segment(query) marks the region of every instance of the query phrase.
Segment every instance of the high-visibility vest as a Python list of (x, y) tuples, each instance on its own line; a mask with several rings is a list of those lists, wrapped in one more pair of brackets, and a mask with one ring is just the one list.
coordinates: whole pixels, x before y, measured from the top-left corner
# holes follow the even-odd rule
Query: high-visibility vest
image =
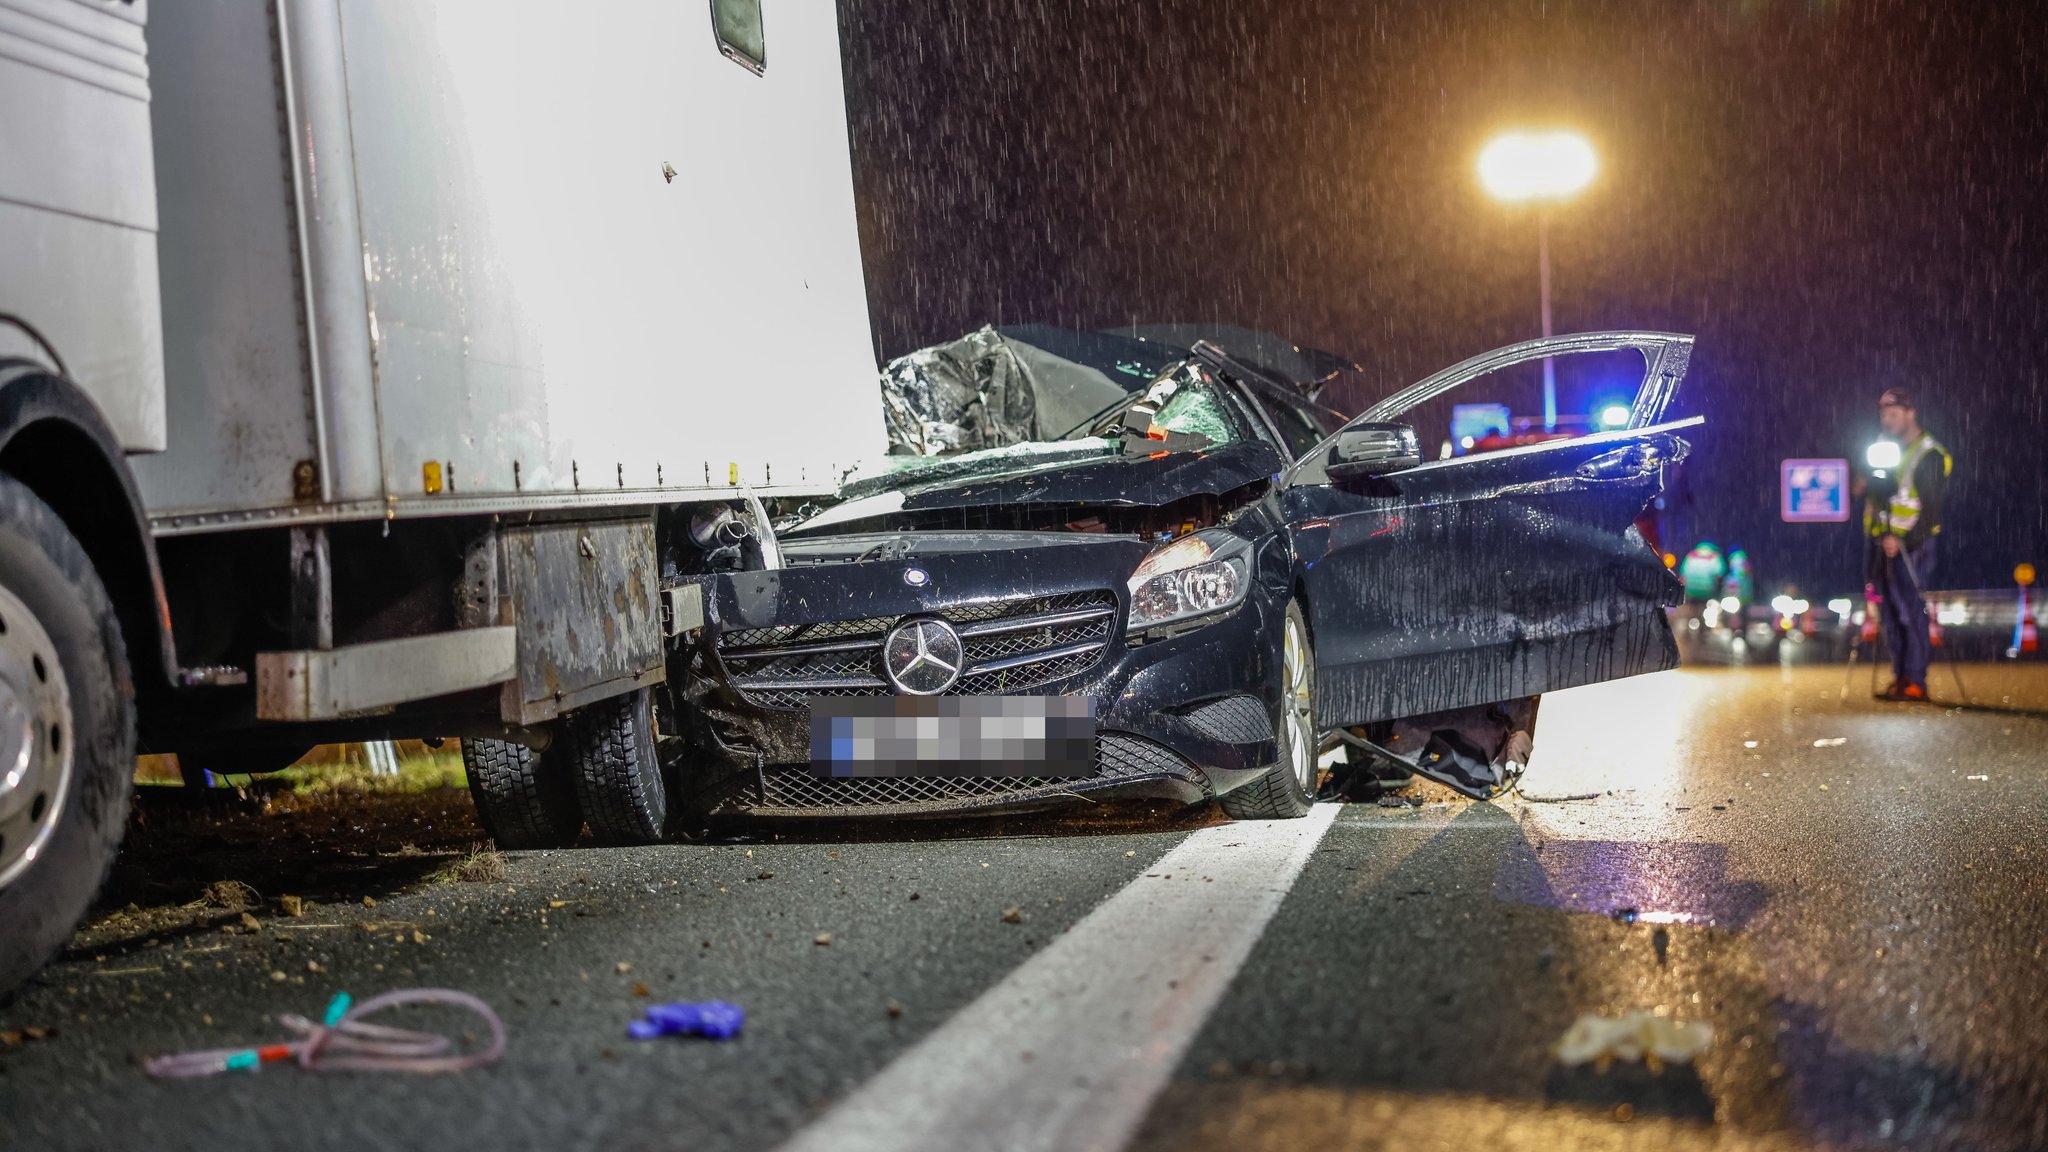
[[(1897, 472), (1898, 487), (1889, 503), (1889, 532), (1903, 536), (1913, 528), (1921, 515), (1922, 503), (1915, 485), (1915, 477), (1919, 466), (1929, 452), (1937, 452), (1941, 454), (1944, 478), (1951, 473), (1952, 455), (1929, 435), (1923, 432), (1917, 439), (1903, 448)], [(1866, 509), (1866, 528), (1872, 537), (1885, 534), (1885, 526)], [(1932, 532), (1937, 535), (1941, 529), (1937, 523)]]

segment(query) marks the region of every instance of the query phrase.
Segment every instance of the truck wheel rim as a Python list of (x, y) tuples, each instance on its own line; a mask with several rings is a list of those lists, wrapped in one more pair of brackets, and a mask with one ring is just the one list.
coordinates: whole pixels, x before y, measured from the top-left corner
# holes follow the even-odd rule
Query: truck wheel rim
[(1316, 777), (1316, 745), (1311, 714), (1312, 696), (1309, 678), (1309, 656), (1300, 625), (1290, 618), (1284, 625), (1283, 671), (1286, 693), (1284, 721), (1289, 729), (1291, 766), (1305, 793), (1312, 797), (1315, 793)]
[(8, 589), (0, 586), (0, 886), (6, 886), (31, 867), (46, 848), (64, 810), (71, 780), (73, 734), (67, 682), (53, 642), (34, 614)]

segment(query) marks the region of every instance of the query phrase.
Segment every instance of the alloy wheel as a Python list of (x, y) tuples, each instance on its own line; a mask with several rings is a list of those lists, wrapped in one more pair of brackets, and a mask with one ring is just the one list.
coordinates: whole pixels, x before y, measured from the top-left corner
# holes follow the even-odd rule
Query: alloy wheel
[(1283, 722), (1288, 726), (1291, 767), (1305, 794), (1311, 797), (1315, 795), (1317, 780), (1317, 753), (1312, 712), (1311, 664), (1306, 640), (1301, 624), (1291, 616), (1285, 623), (1283, 641), (1283, 675), (1285, 694)]

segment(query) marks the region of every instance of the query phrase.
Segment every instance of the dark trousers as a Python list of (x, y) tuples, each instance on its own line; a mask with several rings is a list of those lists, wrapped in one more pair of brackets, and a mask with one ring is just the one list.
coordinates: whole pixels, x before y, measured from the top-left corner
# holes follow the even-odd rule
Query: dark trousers
[(1925, 687), (1930, 655), (1928, 614), (1923, 592), (1933, 569), (1936, 557), (1935, 541), (1930, 538), (1912, 550), (1903, 550), (1897, 558), (1887, 558), (1879, 551), (1874, 560), (1875, 583), (1882, 600), (1883, 627), (1891, 651), (1895, 678), (1902, 684), (1915, 684)]

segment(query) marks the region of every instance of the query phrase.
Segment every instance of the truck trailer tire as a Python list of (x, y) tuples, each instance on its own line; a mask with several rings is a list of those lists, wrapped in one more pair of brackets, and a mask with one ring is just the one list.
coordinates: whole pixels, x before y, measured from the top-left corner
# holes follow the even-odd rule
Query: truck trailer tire
[(598, 843), (616, 846), (661, 842), (668, 830), (668, 792), (657, 753), (657, 736), (651, 691), (644, 688), (585, 707), (572, 715), (569, 722), (571, 767), (580, 806)]
[(480, 822), (498, 848), (508, 850), (565, 847), (574, 841), (584, 823), (577, 802), (575, 782), (565, 764), (561, 741), (541, 752), (518, 743), (488, 738), (466, 738), (461, 742), (464, 768)]
[(123, 636), (107, 593), (82, 548), (48, 505), (12, 477), (0, 475), (0, 996), (27, 979), (67, 941), (106, 877), (124, 830), (135, 768), (133, 686)]

